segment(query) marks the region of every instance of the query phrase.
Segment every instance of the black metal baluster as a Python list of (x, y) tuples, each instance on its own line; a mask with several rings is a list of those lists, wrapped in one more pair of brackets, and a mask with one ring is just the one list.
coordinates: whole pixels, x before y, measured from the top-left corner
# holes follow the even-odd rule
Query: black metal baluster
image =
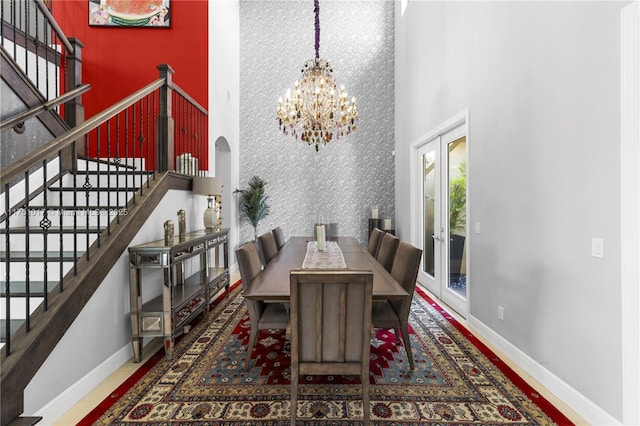
[(10, 353), (11, 341), (10, 331), (11, 313), (11, 299), (10, 276), (10, 217), (9, 183), (7, 183), (4, 190), (5, 198), (5, 288), (6, 300), (5, 304), (6, 308), (5, 310), (6, 314), (5, 331), (6, 340), (5, 341), (5, 353), (7, 357)]
[(90, 260), (89, 246), (90, 244), (90, 217), (89, 213), (90, 203), (90, 193), (92, 186), (89, 180), (89, 145), (88, 135), (84, 135), (84, 140), (85, 168), (85, 182), (83, 185), (85, 192), (85, 208), (84, 212), (85, 216), (85, 235), (86, 257), (86, 261)]
[(140, 196), (144, 195), (143, 194), (143, 166), (144, 160), (143, 147), (144, 137), (143, 133), (144, 125), (144, 98), (139, 101), (140, 106), (139, 108), (140, 112), (139, 123), (139, 133), (138, 137), (139, 151), (139, 172), (138, 174), (139, 178), (139, 186)]
[(13, 57), (18, 63), (17, 58), (17, 42), (16, 44), (17, 36), (17, 17), (18, 9), (16, 5), (16, 1), (12, 1), (12, 20), (13, 36), (12, 41), (13, 39)]
[[(73, 257), (74, 267), (74, 275), (77, 275), (78, 244), (77, 237), (78, 239), (77, 224), (77, 215), (75, 209), (74, 209), (73, 220), (73, 227), (74, 253)], [(77, 158), (74, 154), (74, 159), (76, 163), (74, 166), (75, 173), (73, 179), (73, 204), (74, 208), (78, 207), (77, 194), (77, 176), (78, 172), (77, 165)], [(72, 144), (72, 152), (76, 153), (76, 140)], [(62, 220), (61, 225), (62, 227)]]
[[(29, 34), (29, 14), (30, 4), (27, 0), (25, 3), (25, 15), (20, 15), (25, 17), (24, 39), (25, 59), (24, 66), (25, 73), (28, 77), (29, 73), (29, 38), (28, 40)], [(36, 88), (38, 87), (36, 79)]]
[[(101, 190), (101, 186), (100, 182), (101, 178), (101, 165), (100, 161), (101, 159), (100, 155), (101, 135), (100, 130), (101, 126), (96, 127), (96, 137), (97, 141), (96, 148), (96, 164), (97, 168), (96, 177), (96, 192), (98, 201), (97, 206), (95, 212), (97, 215), (96, 221), (97, 225), (97, 243), (99, 248), (101, 244), (100, 232), (101, 228), (101, 216), (103, 209), (103, 204), (101, 200), (102, 195)], [(108, 208), (107, 213), (108, 215)]]
[(115, 161), (116, 169), (116, 173), (118, 177), (116, 181), (116, 195), (117, 217), (117, 223), (120, 224), (120, 174), (120, 161), (121, 161), (119, 153), (120, 151), (119, 144), (120, 146), (120, 113), (116, 117), (116, 124), (115, 122), (116, 130), (116, 156)]
[(30, 192), (29, 183), (29, 172), (27, 171), (24, 176), (25, 188), (25, 203), (24, 207), (25, 215), (25, 292), (26, 296), (25, 301), (25, 313), (26, 317), (25, 322), (26, 330), (30, 332), (30, 300), (31, 296), (30, 287), (30, 236), (29, 227), (30, 225), (29, 220), (30, 216), (29, 207), (29, 196)]
[[(40, 61), (37, 59), (40, 57), (38, 51), (39, 53), (40, 42), (39, 38), (38, 15), (38, 10), (36, 6), (35, 11), (35, 27), (34, 44), (36, 76), (36, 86), (40, 89), (40, 82), (39, 78), (40, 72)], [(49, 93), (45, 90), (45, 99), (50, 100)], [(30, 17), (26, 18), (30, 21)]]
[(146, 96), (146, 136), (145, 145), (146, 147), (145, 152), (146, 150), (145, 170), (147, 174), (147, 178), (146, 183), (148, 188), (150, 187), (150, 183), (149, 166), (151, 160), (149, 154), (149, 141), (151, 137), (150, 130), (150, 115), (152, 106), (151, 105), (152, 94)]
[[(51, 225), (51, 221), (48, 217), (48, 204), (47, 171), (47, 162), (45, 159), (43, 162), (43, 216), (39, 224), (43, 232), (44, 260), (44, 309), (48, 310), (48, 232)], [(62, 251), (60, 251), (60, 256), (63, 257)]]
[(136, 134), (136, 121), (137, 117), (136, 108), (135, 102), (132, 106), (131, 114), (132, 130), (131, 135), (132, 153), (131, 155), (133, 168), (131, 172), (132, 178), (132, 185), (131, 190), (132, 188), (133, 194), (132, 201), (135, 206), (136, 202), (135, 180), (136, 166), (135, 168), (136, 160), (136, 145), (137, 141)]
[[(106, 125), (107, 141), (106, 145), (107, 151), (107, 208), (108, 215), (107, 224), (107, 234), (110, 235), (111, 233), (111, 213), (112, 209), (111, 200), (111, 124), (110, 120), (107, 120), (105, 125)], [(116, 179), (118, 178), (116, 175)]]
[[(5, 18), (5, 3), (4, 1), (0, 1), (0, 22), (2, 22), (6, 21)], [(4, 39), (5, 39), (4, 32), (4, 25), (0, 25), (0, 46), (4, 47), (5, 46)]]
[[(62, 205), (63, 207), (62, 196), (63, 192), (62, 191), (63, 187), (62, 178), (63, 174), (62, 167), (62, 153), (61, 149), (58, 153), (58, 175), (61, 177), (58, 179), (59, 187), (58, 216), (59, 220), (59, 252), (62, 253), (63, 251), (63, 212)], [(63, 262), (62, 257), (60, 257), (59, 264), (59, 291), (62, 292), (64, 287), (63, 278)], [(75, 170), (76, 169), (75, 165), (71, 167)], [(75, 143), (72, 148), (75, 149)]]
[(129, 205), (129, 187), (128, 189), (129, 181), (128, 177), (129, 175), (129, 117), (128, 110), (124, 110), (125, 124), (125, 128), (124, 132), (125, 138), (125, 146), (124, 144), (126, 162), (125, 163), (126, 167), (125, 180), (125, 201), (127, 208)]

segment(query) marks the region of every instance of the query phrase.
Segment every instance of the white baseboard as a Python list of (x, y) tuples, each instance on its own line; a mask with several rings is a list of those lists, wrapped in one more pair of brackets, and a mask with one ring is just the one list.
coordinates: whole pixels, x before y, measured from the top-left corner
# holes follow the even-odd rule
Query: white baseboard
[(529, 374), (538, 382), (567, 405), (590, 424), (595, 425), (617, 425), (621, 423), (558, 377), (502, 337), (475, 317), (469, 315), (468, 326), (476, 333), (485, 339), (498, 350), (515, 363), (523, 370)]
[(76, 404), (84, 398), (94, 389), (117, 370), (132, 357), (133, 353), (131, 344), (129, 343), (119, 350), (93, 370), (76, 382), (57, 397), (32, 415), (42, 417), (42, 421), (38, 424), (47, 425), (52, 425), (61, 417), (65, 414)]

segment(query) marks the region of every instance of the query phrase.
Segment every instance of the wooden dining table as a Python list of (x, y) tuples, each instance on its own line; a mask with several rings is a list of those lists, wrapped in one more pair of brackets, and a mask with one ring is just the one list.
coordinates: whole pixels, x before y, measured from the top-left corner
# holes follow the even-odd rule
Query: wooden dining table
[[(262, 300), (266, 302), (288, 302), (290, 294), (290, 270), (301, 269), (307, 252), (307, 244), (313, 238), (307, 237), (291, 237), (277, 254), (256, 277), (244, 291), (244, 297), (255, 300)], [(336, 237), (335, 241), (342, 252), (347, 269), (360, 270), (371, 270), (373, 274), (373, 300), (381, 301), (405, 297), (409, 295), (402, 287), (377, 261), (357, 239), (352, 237)]]

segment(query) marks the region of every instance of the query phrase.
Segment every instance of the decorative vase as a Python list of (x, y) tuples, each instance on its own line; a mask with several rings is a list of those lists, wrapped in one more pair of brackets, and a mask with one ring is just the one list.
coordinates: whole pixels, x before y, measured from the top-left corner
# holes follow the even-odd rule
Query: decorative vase
[(173, 245), (174, 241), (174, 225), (173, 221), (169, 220), (168, 220), (164, 222), (164, 240), (165, 246), (168, 246)]

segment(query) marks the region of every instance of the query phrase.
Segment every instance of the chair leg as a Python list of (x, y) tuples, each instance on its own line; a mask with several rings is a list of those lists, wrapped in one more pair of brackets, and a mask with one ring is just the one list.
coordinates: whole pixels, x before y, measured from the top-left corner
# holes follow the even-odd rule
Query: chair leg
[(291, 392), (290, 415), (290, 425), (295, 426), (296, 422), (297, 414), (297, 402), (298, 386), (298, 382), (299, 378), (297, 369), (291, 368)]
[(393, 332), (396, 339), (396, 344), (400, 344), (400, 328), (392, 328)]
[(370, 415), (369, 392), (369, 380), (368, 369), (367, 372), (363, 372), (361, 376), (362, 388), (363, 398), (362, 396), (364, 425), (367, 426), (370, 424)]
[(413, 359), (411, 345), (409, 337), (408, 329), (408, 325), (407, 324), (403, 324), (401, 325), (401, 329), (403, 340), (403, 341), (409, 362), (410, 366), (410, 369), (413, 370), (414, 368), (414, 361)]
[(259, 330), (255, 327), (252, 326), (251, 329), (250, 334), (250, 338), (249, 343), (247, 347), (247, 352), (245, 362), (245, 370), (249, 370), (249, 365), (252, 352), (256, 342)]

